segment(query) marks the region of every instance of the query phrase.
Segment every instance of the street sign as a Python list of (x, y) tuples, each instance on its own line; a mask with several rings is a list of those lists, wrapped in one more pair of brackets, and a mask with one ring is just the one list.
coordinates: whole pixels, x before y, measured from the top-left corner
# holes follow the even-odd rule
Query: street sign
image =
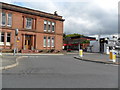
[(15, 36), (18, 36), (18, 29), (15, 29)]

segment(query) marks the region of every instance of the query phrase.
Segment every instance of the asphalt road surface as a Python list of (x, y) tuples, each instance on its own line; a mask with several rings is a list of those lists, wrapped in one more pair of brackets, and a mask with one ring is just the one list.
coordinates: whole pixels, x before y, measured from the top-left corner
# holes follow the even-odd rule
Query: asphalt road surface
[(101, 64), (97, 63), (82, 61), (72, 58), (75, 56), (73, 55), (67, 55), (61, 56), (61, 55), (59, 56), (33, 56), (25, 57), (19, 60), (19, 65), (13, 68), (7, 70), (3, 70), (2, 75), (2, 87), (5, 88), (117, 88), (118, 86), (118, 66), (112, 65)]

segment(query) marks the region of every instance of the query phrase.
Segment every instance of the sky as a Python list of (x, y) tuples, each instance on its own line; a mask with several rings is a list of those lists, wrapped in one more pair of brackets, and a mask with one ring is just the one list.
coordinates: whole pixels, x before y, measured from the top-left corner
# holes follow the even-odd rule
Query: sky
[(89, 36), (95, 36), (99, 34), (102, 36), (110, 36), (118, 34), (118, 4), (119, 0), (28, 0), (20, 0), (18, 3), (18, 0), (0, 0), (2, 2), (4, 2), (21, 6), (26, 7), (33, 9), (39, 10), (45, 12), (52, 13), (53, 15), (54, 11), (57, 11), (58, 15), (63, 16), (63, 19), (65, 19), (64, 24), (64, 33), (69, 34), (73, 33), (77, 33)]

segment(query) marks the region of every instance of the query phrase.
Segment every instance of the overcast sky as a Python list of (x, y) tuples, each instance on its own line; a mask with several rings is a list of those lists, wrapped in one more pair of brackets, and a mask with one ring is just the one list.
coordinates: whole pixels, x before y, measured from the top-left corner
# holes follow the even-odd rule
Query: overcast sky
[(10, 3), (17, 5), (34, 9), (50, 13), (54, 13), (54, 11), (57, 11), (58, 14), (62, 16), (65, 20), (64, 25), (64, 32), (67, 33), (77, 33), (85, 35), (91, 35), (102, 34), (106, 35), (117, 34), (118, 32), (118, 0), (29, 0), (29, 3), (28, 0), (21, 0), (19, 3), (18, 0), (0, 0), (0, 1)]

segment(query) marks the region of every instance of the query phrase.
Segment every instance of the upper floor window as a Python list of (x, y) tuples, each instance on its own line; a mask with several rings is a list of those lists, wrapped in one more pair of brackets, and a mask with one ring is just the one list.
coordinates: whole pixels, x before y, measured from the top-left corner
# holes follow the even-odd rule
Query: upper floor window
[(2, 26), (5, 26), (6, 24), (6, 13), (2, 12)]
[(26, 18), (26, 29), (32, 29), (32, 18)]
[(56, 23), (52, 22), (52, 32), (56, 31), (55, 30), (55, 24)]
[(44, 21), (44, 30), (46, 33), (47, 29), (47, 21)]
[(10, 13), (6, 14), (8, 13), (2, 12), (1, 14), (2, 20), (1, 18), (2, 21), (1, 22), (2, 26), (6, 26), (6, 25), (10, 27), (12, 26), (12, 14)]
[(50, 21), (46, 21), (45, 19), (44, 24), (44, 32), (48, 31), (49, 32), (54, 32), (55, 30), (55, 23)]
[(52, 31), (51, 30), (51, 23), (52, 22), (48, 21), (48, 32)]
[(12, 14), (10, 13), (8, 13), (8, 21), (7, 25), (10, 26), (12, 26)]

